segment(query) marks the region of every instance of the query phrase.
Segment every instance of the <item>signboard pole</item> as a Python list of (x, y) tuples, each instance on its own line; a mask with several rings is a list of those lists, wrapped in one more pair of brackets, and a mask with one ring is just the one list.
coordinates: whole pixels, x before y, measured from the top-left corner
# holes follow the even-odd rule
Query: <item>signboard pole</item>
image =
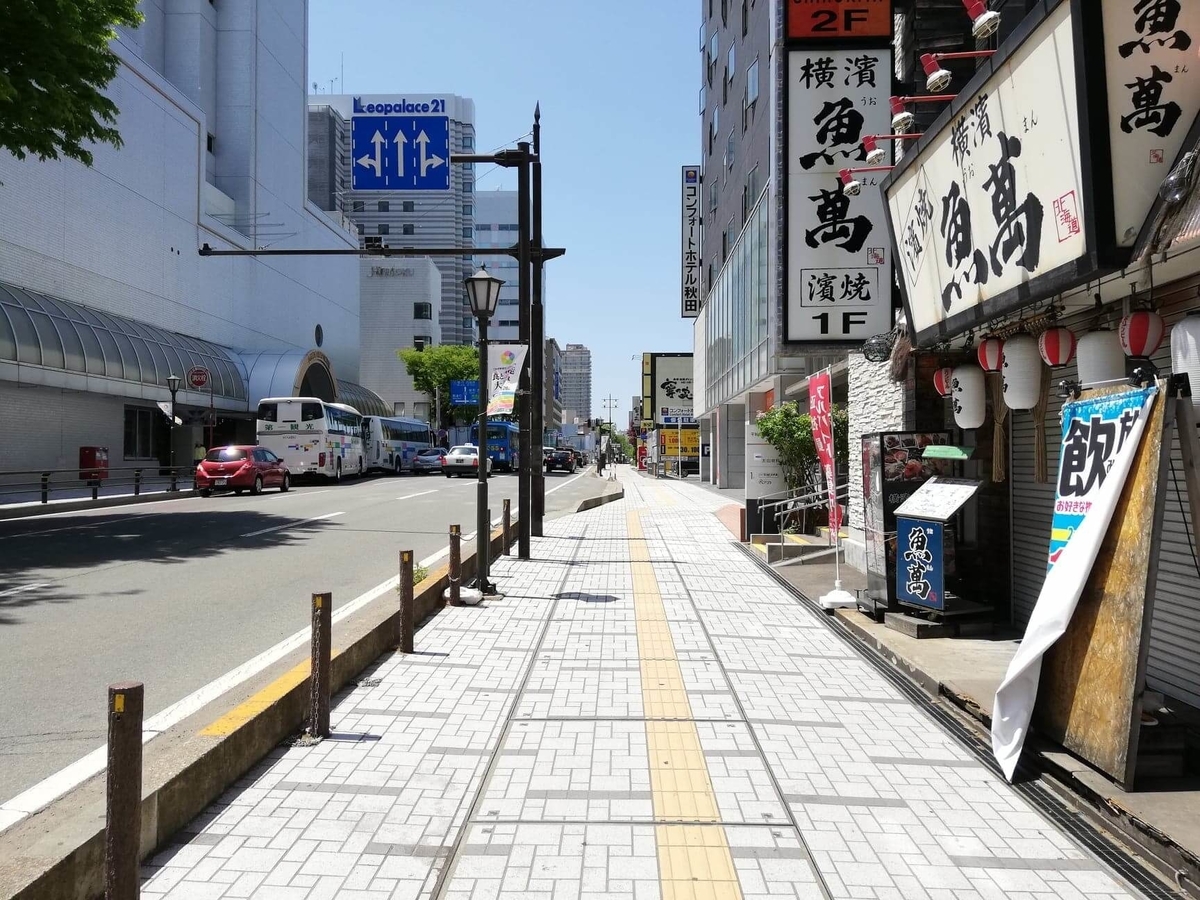
[(215, 406), (214, 401), (212, 380), (210, 376), (209, 381), (209, 393), (210, 397), (209, 416), (208, 439), (208, 448), (212, 449), (214, 437), (215, 421)]

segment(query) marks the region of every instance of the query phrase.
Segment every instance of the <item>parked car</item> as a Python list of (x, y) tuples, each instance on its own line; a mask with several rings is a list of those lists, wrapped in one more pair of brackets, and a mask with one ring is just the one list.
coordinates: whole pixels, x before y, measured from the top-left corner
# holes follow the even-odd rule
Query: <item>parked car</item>
[(577, 468), (583, 468), (587, 467), (588, 463), (587, 455), (583, 451), (575, 450), (574, 453)]
[(574, 452), (570, 449), (566, 448), (552, 448), (549, 453), (545, 458), (545, 470), (548, 473), (556, 469), (569, 472), (574, 473), (576, 469), (576, 460)]
[(442, 471), (443, 460), (447, 453), (446, 448), (436, 447), (421, 449), (413, 460), (412, 468), (413, 474), (427, 474)]
[(216, 492), (230, 491), (239, 495), (248, 490), (253, 494), (258, 494), (268, 487), (277, 487), (282, 492), (289, 492), (291, 484), (290, 472), (284, 462), (271, 451), (263, 447), (243, 445), (230, 445), (209, 450), (205, 457), (197, 466), (195, 475), (196, 487), (205, 498)]
[[(478, 476), (479, 450), (475, 445), (460, 445), (451, 448), (443, 458), (442, 469), (447, 478), (454, 476)], [(487, 463), (489, 475), (492, 468), (492, 461), (488, 458)]]

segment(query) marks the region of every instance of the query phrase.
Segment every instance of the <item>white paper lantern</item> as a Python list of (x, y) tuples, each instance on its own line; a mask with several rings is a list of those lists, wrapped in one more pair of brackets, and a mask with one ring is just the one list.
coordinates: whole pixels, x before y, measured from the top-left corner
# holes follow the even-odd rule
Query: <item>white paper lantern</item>
[(1118, 380), (1125, 378), (1125, 356), (1117, 332), (1108, 330), (1095, 330), (1085, 334), (1078, 339), (1077, 360), (1079, 380), (1084, 388)]
[(967, 364), (954, 367), (952, 379), (952, 398), (955, 422), (958, 427), (964, 429), (976, 429), (984, 424), (986, 413), (986, 393), (984, 372), (978, 365)]
[(1004, 343), (1003, 364), (1002, 368), (1005, 403), (1012, 410), (1031, 410), (1037, 405), (1041, 390), (1041, 374), (1043, 362), (1040, 356), (1037, 340), (1026, 334), (1017, 334)]
[(1191, 388), (1193, 406), (1200, 415), (1200, 315), (1193, 313), (1174, 325), (1171, 330), (1170, 338), (1172, 374), (1188, 374)]

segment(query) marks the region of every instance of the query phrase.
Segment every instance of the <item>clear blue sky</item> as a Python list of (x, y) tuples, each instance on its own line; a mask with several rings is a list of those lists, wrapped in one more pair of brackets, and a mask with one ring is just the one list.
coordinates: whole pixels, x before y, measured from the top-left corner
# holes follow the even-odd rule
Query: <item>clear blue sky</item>
[[(309, 79), (328, 91), (331, 78), (341, 78), (343, 51), (345, 82), (334, 85), (335, 93), (453, 93), (475, 100), (477, 145), (483, 152), (508, 144), (530, 129), (535, 101), (541, 103), (545, 235), (549, 244), (567, 247), (567, 256), (547, 264), (547, 333), (560, 341), (587, 344), (593, 355), (593, 416), (603, 415), (602, 399), (611, 394), (620, 401), (613, 420), (624, 425), (631, 396), (640, 392), (640, 354), (644, 351), (692, 351), (692, 324), (679, 316), (680, 166), (700, 162), (698, 11), (696, 0), (395, 0), (310, 0)], [(495, 172), (479, 183), (478, 190), (516, 186), (507, 173)]]

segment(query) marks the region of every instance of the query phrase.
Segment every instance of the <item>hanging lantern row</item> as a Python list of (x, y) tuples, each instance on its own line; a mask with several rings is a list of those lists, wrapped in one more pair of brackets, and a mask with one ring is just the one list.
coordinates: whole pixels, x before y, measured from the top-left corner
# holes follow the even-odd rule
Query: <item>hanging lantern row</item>
[[(1040, 396), (1042, 364), (1059, 369), (1077, 360), (1079, 381), (1085, 385), (1109, 383), (1126, 378), (1126, 358), (1144, 359), (1153, 356), (1163, 344), (1167, 330), (1163, 317), (1150, 309), (1132, 311), (1121, 319), (1117, 331), (1097, 327), (1077, 338), (1067, 327), (1052, 325), (1036, 338), (1021, 331), (1006, 339), (992, 335), (981, 340), (976, 352), (978, 363), (942, 368), (934, 372), (934, 386), (942, 398), (953, 398), (955, 422), (962, 429), (981, 427), (986, 409), (985, 373), (1002, 373), (1005, 403), (1012, 410), (1030, 410), (1036, 407)], [(1193, 386), (1193, 401), (1200, 414), (1200, 312), (1193, 313), (1171, 329), (1172, 372), (1188, 374)]]

